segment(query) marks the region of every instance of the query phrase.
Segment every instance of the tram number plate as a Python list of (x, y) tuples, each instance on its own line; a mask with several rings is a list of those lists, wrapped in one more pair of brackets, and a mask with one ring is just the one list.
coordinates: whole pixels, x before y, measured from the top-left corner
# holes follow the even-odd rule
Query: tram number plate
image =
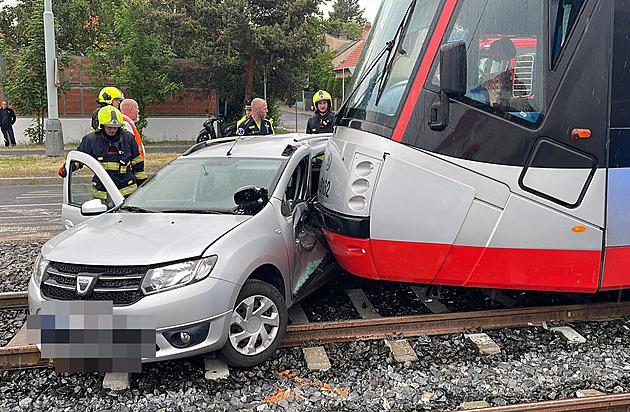
[(331, 185), (331, 181), (326, 179), (320, 179), (319, 185), (318, 188), (318, 193), (320, 197), (324, 197), (329, 198), (329, 194)]

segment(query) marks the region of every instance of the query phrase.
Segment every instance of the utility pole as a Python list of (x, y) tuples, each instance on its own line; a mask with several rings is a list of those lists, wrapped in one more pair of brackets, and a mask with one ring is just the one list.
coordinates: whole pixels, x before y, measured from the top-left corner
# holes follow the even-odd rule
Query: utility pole
[(341, 61), (342, 65), (342, 105), (345, 100), (345, 59)]
[(46, 129), (45, 142), (45, 154), (49, 157), (57, 157), (62, 155), (64, 151), (62, 126), (58, 116), (57, 84), (56, 83), (56, 59), (54, 29), (54, 16), (52, 10), (52, 0), (44, 0), (44, 10), (43, 14), (44, 26), (45, 50), (46, 64), (47, 91), (48, 111), (48, 117), (45, 128)]

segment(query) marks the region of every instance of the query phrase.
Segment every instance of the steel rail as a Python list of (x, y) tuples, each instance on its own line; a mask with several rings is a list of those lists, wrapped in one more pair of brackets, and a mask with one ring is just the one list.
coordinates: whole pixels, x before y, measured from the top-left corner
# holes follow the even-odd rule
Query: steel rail
[(457, 333), (473, 330), (487, 330), (508, 327), (522, 327), (534, 324), (540, 324), (544, 321), (597, 321), (630, 316), (630, 302), (604, 303), (492, 310), (458, 313), (435, 314), (328, 322), (320, 322), (288, 326), (286, 335), (280, 347), (293, 347), (315, 341), (323, 343), (387, 339), (392, 337), (411, 337), (423, 335), (435, 335)]
[(630, 393), (623, 393), (621, 394), (607, 395), (579, 398), (574, 398), (531, 403), (510, 405), (495, 407), (490, 407), (475, 409), (469, 409), (468, 412), (568, 412), (595, 412), (599, 411), (612, 412), (626, 412), (630, 411)]
[(7, 309), (17, 307), (28, 307), (28, 302), (27, 291), (20, 291), (18, 292), (6, 292), (0, 293), (0, 309)]

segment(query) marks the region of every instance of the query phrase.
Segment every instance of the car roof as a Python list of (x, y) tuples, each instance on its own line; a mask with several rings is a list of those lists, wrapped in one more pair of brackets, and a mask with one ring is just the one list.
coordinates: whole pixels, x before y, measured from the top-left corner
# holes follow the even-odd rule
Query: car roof
[[(313, 146), (324, 143), (332, 134), (322, 134), (318, 135), (298, 133), (290, 133), (288, 134), (258, 136), (236, 137), (218, 139), (202, 142), (195, 145), (182, 155), (182, 157), (193, 158), (220, 157), (227, 157), (227, 153), (230, 152), (230, 157), (249, 157), (264, 158), (287, 159), (298, 148), (302, 146)], [(296, 149), (291, 149), (291, 146)]]

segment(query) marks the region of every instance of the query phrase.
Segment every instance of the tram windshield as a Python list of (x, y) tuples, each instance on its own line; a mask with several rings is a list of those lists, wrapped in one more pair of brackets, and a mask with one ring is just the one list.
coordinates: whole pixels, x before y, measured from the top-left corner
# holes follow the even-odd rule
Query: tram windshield
[[(358, 89), (349, 97), (347, 117), (372, 120), (380, 120), (385, 123), (396, 114), (404, 92), (429, 33), (440, 3), (439, 0), (405, 0), (401, 2), (387, 1), (383, 2), (367, 40), (362, 55), (354, 72), (349, 90)], [(386, 44), (393, 40), (392, 50), (383, 54)], [(365, 76), (364, 80), (359, 85), (358, 82)], [(371, 65), (378, 59), (373, 68)]]

